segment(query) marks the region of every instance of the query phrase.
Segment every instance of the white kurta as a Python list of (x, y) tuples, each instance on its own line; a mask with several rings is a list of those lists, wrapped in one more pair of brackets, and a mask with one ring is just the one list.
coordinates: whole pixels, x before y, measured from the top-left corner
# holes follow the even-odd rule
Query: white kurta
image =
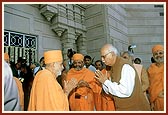
[(128, 97), (132, 94), (134, 88), (135, 82), (135, 70), (128, 64), (124, 64), (122, 68), (121, 74), (121, 78), (119, 82), (120, 83), (113, 82), (109, 80), (106, 80), (103, 85), (103, 88), (106, 93), (109, 94), (109, 93), (116, 96), (121, 97), (123, 98)]

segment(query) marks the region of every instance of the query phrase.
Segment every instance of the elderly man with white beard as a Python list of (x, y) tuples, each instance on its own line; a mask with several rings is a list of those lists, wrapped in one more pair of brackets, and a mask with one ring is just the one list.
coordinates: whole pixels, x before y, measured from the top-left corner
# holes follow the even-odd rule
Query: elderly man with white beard
[(149, 87), (149, 93), (151, 106), (152, 110), (157, 111), (163, 111), (164, 109), (164, 47), (161, 45), (154, 45), (152, 49), (153, 57), (155, 61), (155, 63), (152, 63), (148, 69), (149, 77), (150, 86)]
[(31, 91), (30, 100), (28, 110), (31, 111), (68, 111), (69, 109), (68, 96), (70, 91), (75, 87), (76, 87), (77, 82), (76, 79), (73, 79), (67, 83), (66, 81), (65, 84), (65, 90), (62, 90), (62, 88), (59, 84), (56, 79), (58, 76), (59, 74), (60, 76), (63, 69), (63, 65), (62, 63), (63, 61), (62, 54), (61, 50), (52, 50), (44, 53), (44, 60), (46, 65), (46, 69), (40, 71), (36, 74)]

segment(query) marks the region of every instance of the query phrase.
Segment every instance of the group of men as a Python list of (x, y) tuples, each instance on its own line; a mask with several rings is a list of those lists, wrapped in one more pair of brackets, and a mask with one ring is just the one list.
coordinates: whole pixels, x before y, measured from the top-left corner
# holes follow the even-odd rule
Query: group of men
[[(133, 64), (128, 60), (123, 59), (121, 56), (118, 56), (118, 52), (116, 48), (111, 44), (105, 44), (100, 51), (102, 61), (100, 60), (95, 62), (96, 70), (90, 71), (88, 65), (84, 65), (84, 61), (88, 61), (86, 57), (79, 53), (74, 54), (72, 58), (73, 62), (73, 67), (65, 74), (63, 82), (62, 80), (63, 87), (58, 83), (57, 78), (62, 72), (63, 68), (63, 61), (62, 54), (61, 50), (53, 50), (44, 52), (45, 69), (41, 70), (35, 75), (31, 91), (29, 104), (28, 111), (91, 111), (151, 111), (151, 109), (157, 111), (164, 111), (164, 49), (162, 45), (155, 45), (152, 49), (153, 56), (156, 62), (151, 65), (148, 70), (149, 80), (149, 103), (144, 93), (147, 89), (147, 88), (143, 91), (141, 81), (139, 77), (140, 75)], [(101, 68), (102, 62), (106, 65), (106, 68)]]

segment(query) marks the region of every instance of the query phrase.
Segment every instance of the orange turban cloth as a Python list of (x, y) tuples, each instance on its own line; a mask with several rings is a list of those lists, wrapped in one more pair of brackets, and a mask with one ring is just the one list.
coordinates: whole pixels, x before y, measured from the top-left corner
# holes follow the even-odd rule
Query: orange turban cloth
[(79, 60), (83, 61), (84, 57), (82, 54), (77, 53), (73, 55), (72, 59), (75, 60)]
[(4, 53), (4, 60), (9, 60), (9, 56), (8, 53)]
[(155, 45), (154, 47), (153, 45), (152, 52), (153, 53), (160, 50), (163, 51), (164, 51), (164, 49), (163, 45)]
[(54, 62), (58, 62), (63, 61), (62, 55), (62, 51), (60, 50), (52, 50), (50, 51), (44, 52), (44, 60), (45, 64), (48, 64)]

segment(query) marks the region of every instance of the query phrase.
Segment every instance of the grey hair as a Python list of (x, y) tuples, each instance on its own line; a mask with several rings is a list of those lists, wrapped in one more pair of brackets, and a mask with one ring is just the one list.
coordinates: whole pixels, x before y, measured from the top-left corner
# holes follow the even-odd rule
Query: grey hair
[(118, 55), (118, 51), (117, 48), (116, 48), (111, 44), (110, 43), (109, 52), (113, 51), (111, 52), (114, 52), (114, 54)]
[(129, 54), (127, 55), (134, 57), (134, 54), (132, 52), (128, 51), (125, 51), (121, 53), (121, 55), (125, 54)]

